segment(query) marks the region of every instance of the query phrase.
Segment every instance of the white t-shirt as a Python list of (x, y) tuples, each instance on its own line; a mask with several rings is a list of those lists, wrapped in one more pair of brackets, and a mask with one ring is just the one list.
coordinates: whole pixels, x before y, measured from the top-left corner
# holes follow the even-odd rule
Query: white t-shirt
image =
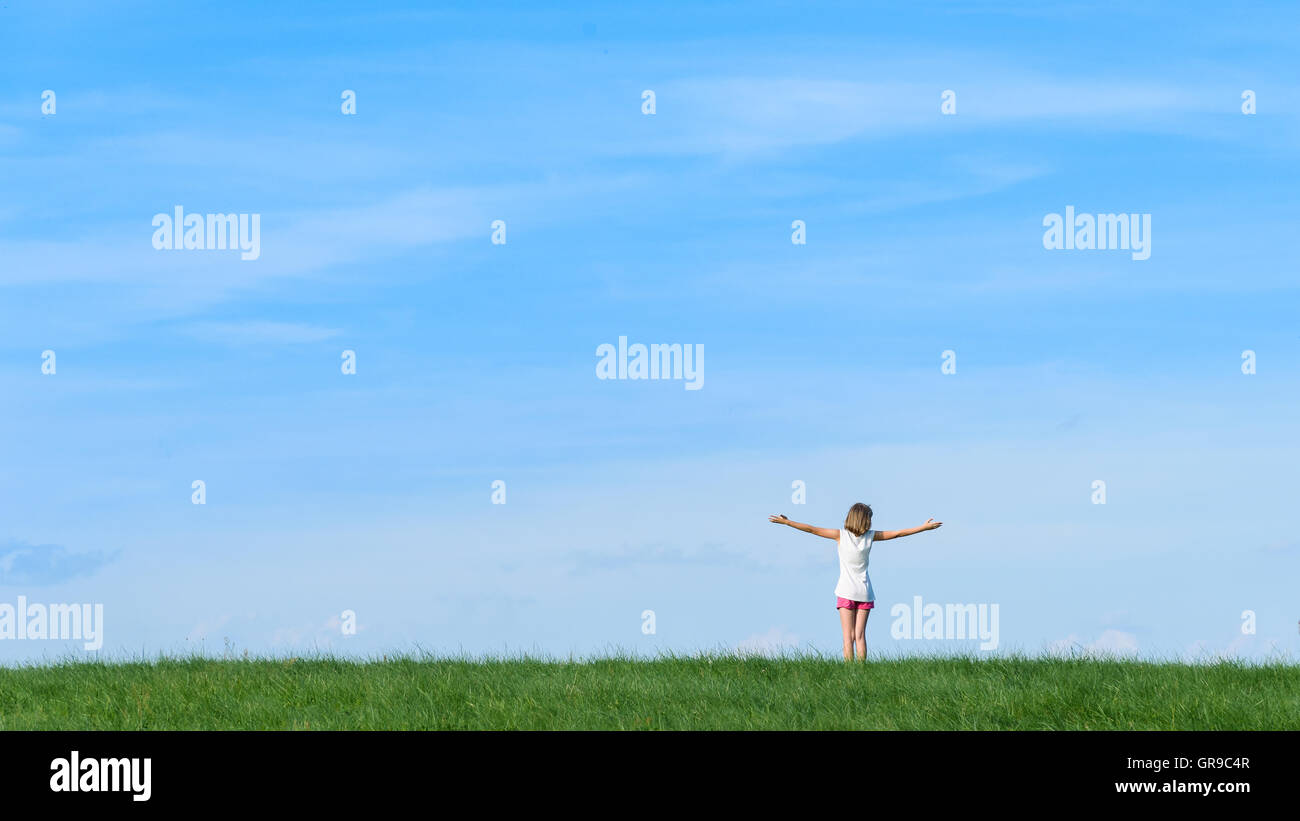
[(837, 546), (840, 568), (840, 576), (835, 590), (836, 596), (860, 602), (874, 602), (874, 594), (867, 571), (870, 551), (875, 537), (875, 530), (869, 530), (861, 536), (854, 536), (849, 530), (841, 528)]

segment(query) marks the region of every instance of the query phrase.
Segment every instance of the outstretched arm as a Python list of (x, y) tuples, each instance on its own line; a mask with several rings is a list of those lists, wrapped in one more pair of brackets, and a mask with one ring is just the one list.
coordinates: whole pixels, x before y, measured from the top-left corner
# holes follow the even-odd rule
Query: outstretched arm
[(783, 524), (799, 530), (829, 539), (838, 541), (840, 533), (838, 529), (831, 529), (818, 527), (802, 523), (796, 522), (782, 514), (769, 516), (769, 521), (773, 523)]
[(892, 531), (877, 531), (873, 541), (888, 540), (911, 535), (930, 530), (936, 529), (942, 526), (942, 522), (938, 522), (931, 518), (926, 521), (923, 525), (916, 527), (907, 529)]

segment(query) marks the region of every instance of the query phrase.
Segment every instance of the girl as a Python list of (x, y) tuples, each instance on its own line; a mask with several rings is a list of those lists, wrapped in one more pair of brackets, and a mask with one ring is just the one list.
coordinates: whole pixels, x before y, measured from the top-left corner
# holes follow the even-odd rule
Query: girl
[(872, 510), (867, 504), (857, 503), (849, 509), (843, 528), (838, 530), (818, 527), (792, 521), (783, 514), (770, 516), (769, 522), (787, 525), (837, 542), (840, 567), (840, 576), (835, 590), (843, 637), (843, 655), (846, 660), (853, 660), (855, 642), (857, 647), (857, 658), (866, 660), (865, 630), (869, 612), (874, 606), (874, 593), (867, 571), (870, 550), (875, 541), (889, 540), (939, 528), (943, 523), (929, 518), (922, 526), (896, 531), (871, 531)]

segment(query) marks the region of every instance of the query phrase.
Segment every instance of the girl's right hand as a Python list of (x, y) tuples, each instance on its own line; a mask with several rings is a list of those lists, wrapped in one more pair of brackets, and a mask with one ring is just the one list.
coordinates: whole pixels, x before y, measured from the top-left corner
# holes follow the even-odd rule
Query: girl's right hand
[(769, 516), (769, 521), (773, 523), (785, 524), (789, 524), (791, 520), (783, 514), (778, 515), (773, 515)]

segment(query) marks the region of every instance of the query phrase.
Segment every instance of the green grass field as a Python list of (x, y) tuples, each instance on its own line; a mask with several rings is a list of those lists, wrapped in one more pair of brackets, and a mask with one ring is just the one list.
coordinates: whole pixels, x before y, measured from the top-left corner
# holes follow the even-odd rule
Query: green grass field
[(1300, 729), (1300, 667), (1292, 665), (1186, 664), (1051, 658), (925, 658), (873, 660), (865, 664), (818, 658), (743, 658), (719, 655), (652, 659), (613, 658), (584, 661), (399, 659), (361, 662), (324, 658), (249, 660), (184, 659), (134, 663), (71, 663), (0, 669), (0, 729), (154, 730), (173, 729), (956, 729), (1177, 729)]

